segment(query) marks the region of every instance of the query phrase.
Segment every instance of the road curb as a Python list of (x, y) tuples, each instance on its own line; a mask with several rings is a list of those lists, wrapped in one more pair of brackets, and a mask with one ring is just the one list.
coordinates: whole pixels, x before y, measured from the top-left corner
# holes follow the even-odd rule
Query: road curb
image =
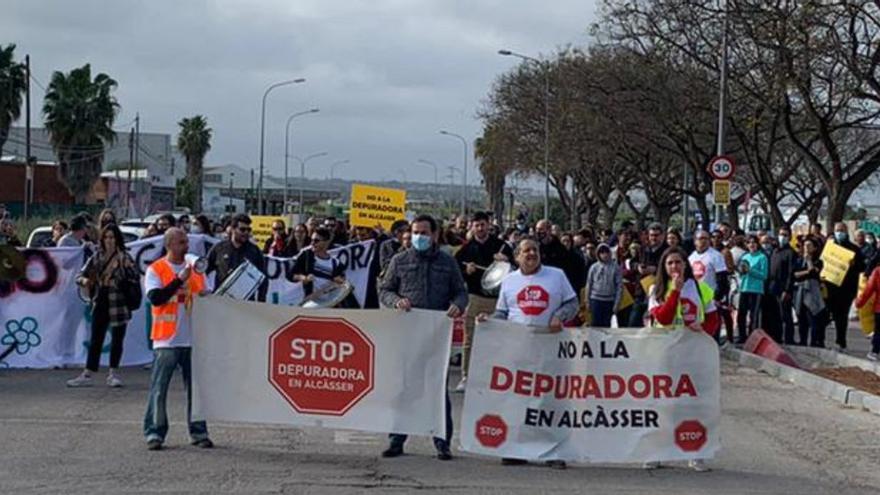
[(865, 410), (880, 416), (880, 397), (836, 382), (811, 373), (766, 359), (757, 355), (745, 352), (732, 346), (728, 346), (722, 350), (722, 356), (743, 366), (755, 369), (771, 376), (776, 377), (817, 393), (824, 397), (848, 406)]
[(785, 346), (785, 349), (795, 354), (801, 353), (818, 358), (824, 362), (835, 363), (840, 366), (855, 367), (880, 375), (880, 362), (876, 362), (854, 356), (829, 349), (795, 346)]

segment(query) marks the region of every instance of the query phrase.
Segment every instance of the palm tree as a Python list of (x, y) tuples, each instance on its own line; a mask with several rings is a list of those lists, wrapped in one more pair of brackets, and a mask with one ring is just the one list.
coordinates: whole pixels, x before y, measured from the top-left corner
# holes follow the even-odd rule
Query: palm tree
[(490, 122), (484, 126), (483, 135), (475, 140), (474, 147), (475, 158), (480, 160), (480, 170), (489, 200), (489, 206), (499, 221), (503, 221), (504, 203), (504, 189), (507, 174), (514, 170), (514, 163), (512, 150), (513, 146), (504, 129), (496, 123)]
[(16, 62), (14, 58), (14, 50), (16, 45), (10, 44), (5, 47), (0, 46), (0, 156), (6, 141), (11, 125), (20, 117), (23, 95), (26, 90), (27, 82), (24, 64)]
[(56, 71), (52, 76), (44, 101), (43, 111), (44, 121), (59, 162), (59, 176), (79, 204), (85, 203), (86, 196), (91, 186), (101, 173), (105, 147), (115, 140), (113, 124), (120, 106), (111, 92), (117, 87), (117, 82), (102, 72), (92, 79), (90, 64), (71, 70), (69, 74)]
[(190, 118), (184, 118), (178, 122), (180, 129), (177, 141), (177, 147), (186, 159), (187, 165), (187, 179), (188, 189), (192, 194), (192, 203), (189, 208), (198, 213), (202, 210), (202, 174), (204, 159), (211, 146), (212, 129), (209, 128), (205, 116), (199, 115)]

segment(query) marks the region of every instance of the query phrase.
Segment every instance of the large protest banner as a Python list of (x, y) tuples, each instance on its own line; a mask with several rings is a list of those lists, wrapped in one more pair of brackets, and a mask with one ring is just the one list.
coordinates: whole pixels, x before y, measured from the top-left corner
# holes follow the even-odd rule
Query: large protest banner
[(450, 323), (443, 312), (418, 310), (405, 313), (373, 310), (309, 310), (279, 306), (269, 306), (214, 297), (198, 299), (194, 306), (193, 385), (194, 415), (199, 418), (274, 424), (319, 425), (335, 428), (441, 436), (445, 433), (444, 417), (446, 376), (450, 345)]
[[(89, 306), (78, 297), (75, 280), (84, 262), (84, 248), (22, 249), (27, 261), (26, 278), (13, 284), (0, 283), (0, 356), (15, 346), (5, 358), (0, 359), (0, 367), (41, 368), (84, 365), (89, 344), (91, 319)], [(354, 286), (354, 294), (360, 305), (364, 305), (370, 281), (369, 272), (375, 250), (374, 240), (338, 248), (329, 252), (346, 266), (346, 277)], [(122, 362), (123, 366), (141, 365), (152, 361), (152, 352), (149, 341), (150, 323), (148, 302), (145, 297), (141, 307), (133, 313), (126, 332)], [(267, 302), (290, 306), (299, 304), (303, 297), (302, 283), (291, 283), (286, 275), (293, 267), (296, 258), (285, 259), (268, 257), (266, 261), (269, 283)], [(165, 254), (162, 236), (130, 242), (126, 246), (142, 276), (151, 263)], [(219, 239), (204, 235), (189, 235), (189, 253), (203, 257)], [(111, 336), (109, 331), (103, 345), (102, 366), (107, 366)]]
[(487, 455), (535, 460), (562, 460), (596, 462), (633, 462), (705, 459), (713, 457), (720, 447), (720, 381), (717, 345), (707, 335), (687, 330), (629, 329), (605, 332), (597, 329), (567, 329), (557, 334), (539, 333), (522, 325), (490, 319), (476, 328), (461, 426), (461, 444), (466, 451)]

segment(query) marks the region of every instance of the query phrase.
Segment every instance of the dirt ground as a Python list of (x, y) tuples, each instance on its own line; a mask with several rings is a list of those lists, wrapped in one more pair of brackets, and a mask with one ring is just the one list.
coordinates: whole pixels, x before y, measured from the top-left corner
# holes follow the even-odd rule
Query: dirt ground
[(840, 367), (838, 368), (818, 368), (809, 371), (812, 373), (875, 395), (880, 395), (880, 376), (874, 373), (855, 367)]

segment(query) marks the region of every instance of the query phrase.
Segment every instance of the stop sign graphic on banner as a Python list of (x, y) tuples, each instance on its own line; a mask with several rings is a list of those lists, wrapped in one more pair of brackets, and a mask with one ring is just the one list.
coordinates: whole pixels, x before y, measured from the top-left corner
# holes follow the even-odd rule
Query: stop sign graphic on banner
[(476, 423), (475, 428), (475, 435), (480, 444), (485, 447), (496, 448), (506, 441), (508, 429), (506, 424), (500, 416), (492, 414), (483, 415)]
[(374, 388), (374, 345), (362, 331), (343, 318), (328, 318), (300, 316), (276, 330), (269, 338), (269, 382), (299, 413), (331, 415), (343, 415)]
[(695, 452), (700, 450), (707, 442), (707, 432), (704, 426), (698, 420), (685, 420), (674, 430), (675, 439), (675, 443), (682, 451), (689, 452)]
[(540, 315), (549, 305), (549, 293), (543, 287), (536, 285), (530, 285), (523, 288), (517, 295), (517, 304), (524, 314), (531, 316)]

